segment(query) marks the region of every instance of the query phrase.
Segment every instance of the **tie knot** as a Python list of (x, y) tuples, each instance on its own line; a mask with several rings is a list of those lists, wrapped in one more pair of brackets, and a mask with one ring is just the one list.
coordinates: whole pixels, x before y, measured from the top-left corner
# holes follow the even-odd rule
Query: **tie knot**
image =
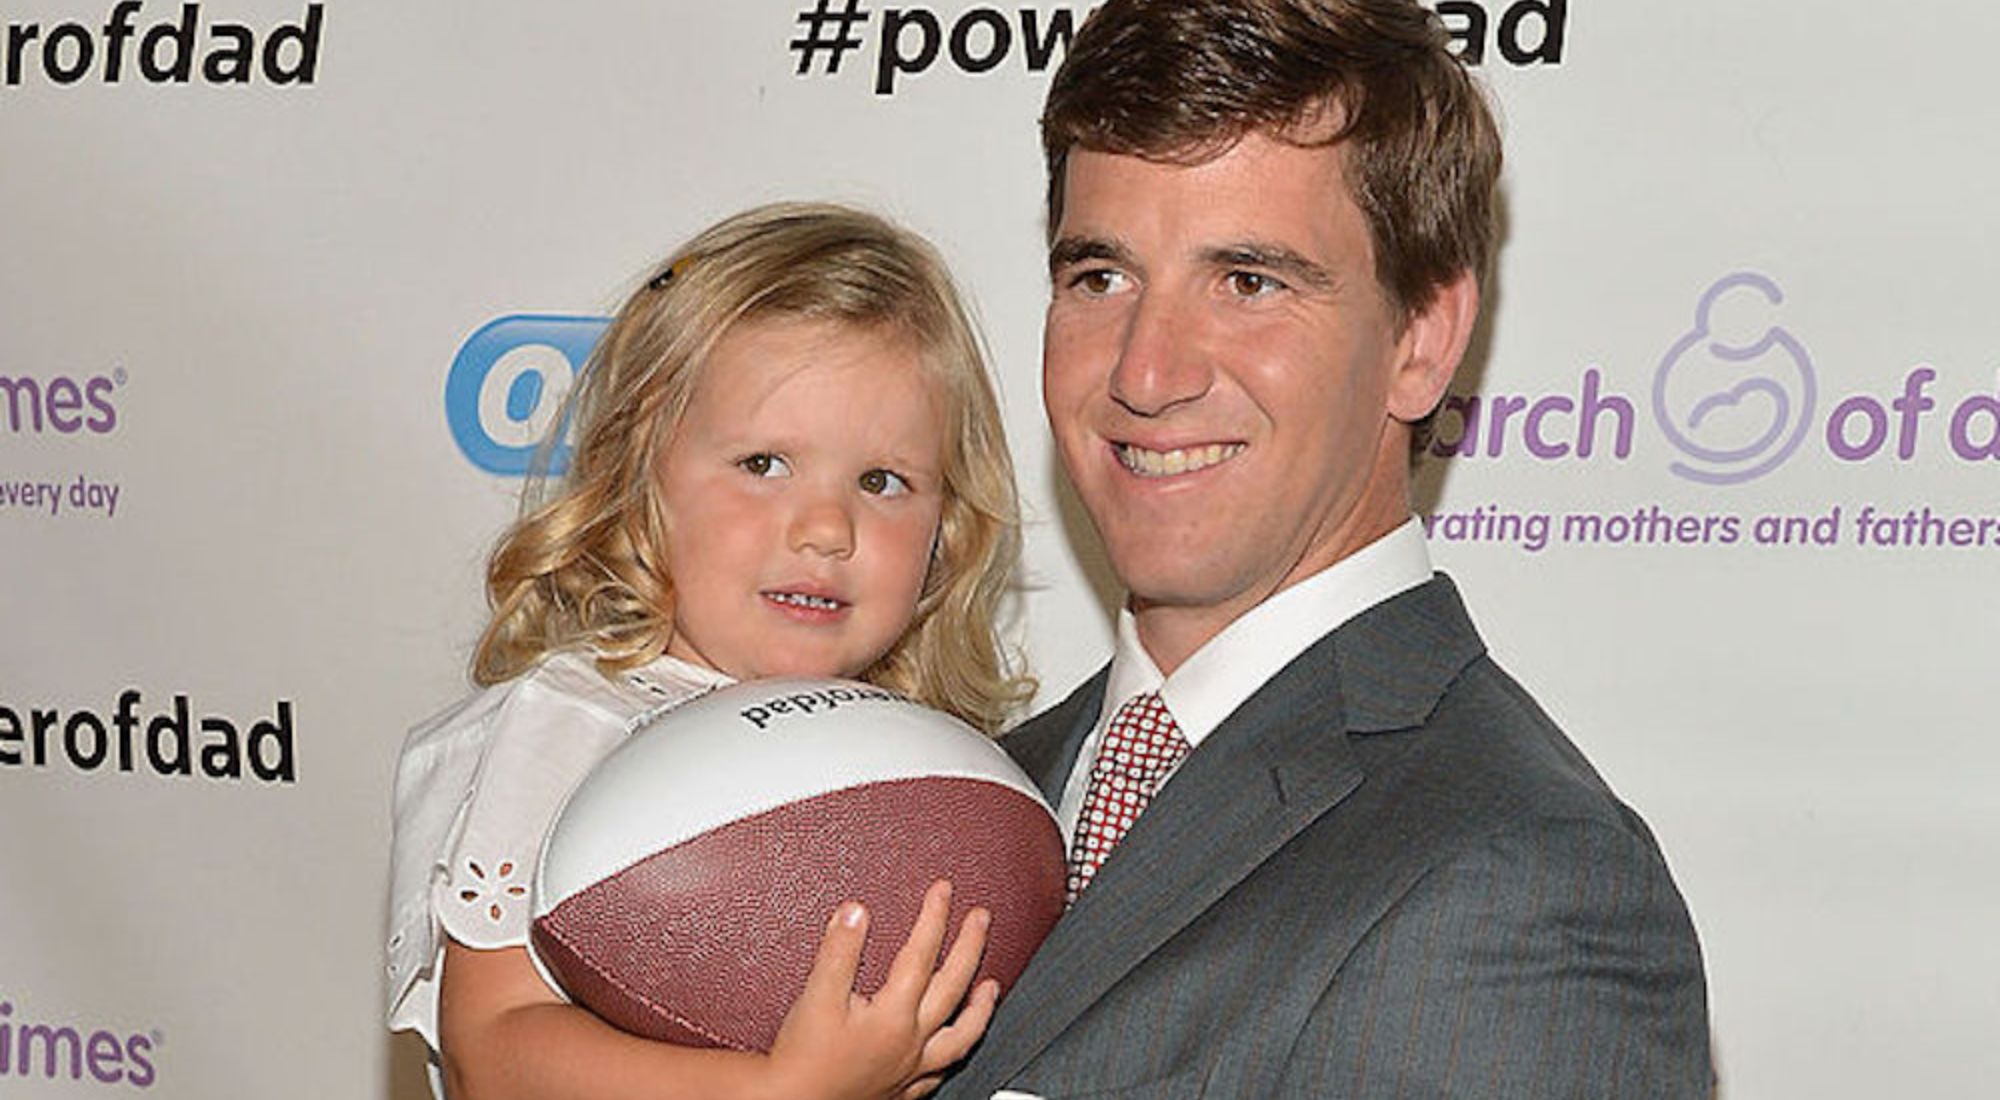
[(1109, 724), (1099, 760), (1110, 754), (1115, 768), (1135, 777), (1141, 777), (1154, 783), (1187, 752), (1187, 742), (1158, 692), (1148, 692), (1133, 697), (1121, 706)]

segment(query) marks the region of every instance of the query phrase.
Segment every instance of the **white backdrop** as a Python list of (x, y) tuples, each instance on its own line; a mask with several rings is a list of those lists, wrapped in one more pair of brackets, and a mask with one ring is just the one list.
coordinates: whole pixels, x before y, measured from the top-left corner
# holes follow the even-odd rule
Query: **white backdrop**
[[(461, 450), (492, 464), (532, 415), (530, 373), (552, 402), (569, 372), (549, 347), (499, 357), (481, 403), (447, 396), (446, 374), (473, 333), (511, 315), (597, 316), (674, 241), (753, 201), (822, 195), (875, 206), (935, 238), (959, 270), (988, 332), (1031, 515), (1023, 642), (1051, 700), (1087, 675), (1106, 652), (1107, 620), (1066, 524), (1037, 403), (1042, 181), (1033, 127), (1057, 28), (1082, 5), (815, 0), (588, 4), (37, 0), (0, 6), (0, 854), (0, 1096), (419, 1097), (414, 1041), (379, 1031), (388, 780), (404, 727), (457, 697), (482, 615), (478, 569), (519, 485)], [(1439, 5), (1481, 58), (1508, 130), (1507, 239), (1478, 359), (1462, 376), (1422, 493), (1437, 559), (1458, 577), (1499, 658), (1532, 688), (1660, 835), (1704, 937), (1724, 1097), (1984, 1096), (1999, 1081), (2000, 750), (1991, 735), (2000, 545), (2000, 283), (1990, 62), (2000, 8), (1941, 0), (1755, 5), (1708, 0), (1493, 0)]]

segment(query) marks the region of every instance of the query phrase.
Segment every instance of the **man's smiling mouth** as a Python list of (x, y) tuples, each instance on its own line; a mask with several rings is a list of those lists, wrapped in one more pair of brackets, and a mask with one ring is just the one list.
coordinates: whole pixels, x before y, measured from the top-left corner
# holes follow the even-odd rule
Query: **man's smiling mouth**
[(1142, 477), (1164, 477), (1196, 472), (1230, 460), (1248, 448), (1244, 443), (1218, 443), (1160, 451), (1151, 450), (1134, 444), (1115, 444), (1115, 450), (1119, 460), (1126, 469)]

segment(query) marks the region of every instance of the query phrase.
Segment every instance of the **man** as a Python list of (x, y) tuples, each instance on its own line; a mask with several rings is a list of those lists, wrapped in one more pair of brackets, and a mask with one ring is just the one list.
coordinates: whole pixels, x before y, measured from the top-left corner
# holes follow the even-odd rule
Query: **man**
[(1700, 1097), (1710, 1092), (1703, 972), (1691, 923), (1653, 838), (1535, 704), (1486, 654), (1449, 579), (1433, 573), (1407, 501), (1411, 456), (1467, 345), (1492, 244), (1499, 143), (1486, 108), (1426, 11), (1400, 0), (1109, 0), (1079, 33), (1050, 90), (1043, 128), (1049, 167), (1052, 294), (1045, 339), (1044, 400), (1068, 472), (1129, 595), (1110, 667), (1006, 742), (1073, 828), (1073, 906), (1008, 996), (980, 1049), (944, 1090), (948, 1097)]

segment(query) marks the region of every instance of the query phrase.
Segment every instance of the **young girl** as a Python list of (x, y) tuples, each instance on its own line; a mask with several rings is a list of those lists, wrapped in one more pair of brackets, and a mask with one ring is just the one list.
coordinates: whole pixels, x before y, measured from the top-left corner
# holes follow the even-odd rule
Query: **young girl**
[(941, 261), (924, 242), (869, 215), (825, 205), (777, 205), (742, 213), (695, 237), (626, 302), (598, 346), (574, 402), (577, 438), (570, 471), (555, 497), (524, 515), (492, 554), (487, 583), (493, 614), (473, 661), (482, 691), (413, 731), (398, 765), (390, 946), (390, 1027), (420, 1030), (434, 1054), (433, 1083), (458, 1100), (516, 1097), (875, 1097), (924, 1095), (982, 1033), (998, 992), (989, 981), (969, 993), (987, 917), (975, 909), (934, 973), (947, 922), (948, 885), (934, 887), (883, 988), (871, 999), (851, 991), (867, 918), (852, 902), (831, 916), (812, 976), (768, 1055), (677, 1047), (627, 1035), (564, 1001), (541, 981), (526, 953), (528, 889), (541, 840), (567, 791), (629, 732), (686, 697), (734, 679), (780, 675), (861, 677), (993, 730), (1030, 687), (1001, 660), (994, 620), (1019, 550), (1014, 487), (998, 414), (976, 339)]

